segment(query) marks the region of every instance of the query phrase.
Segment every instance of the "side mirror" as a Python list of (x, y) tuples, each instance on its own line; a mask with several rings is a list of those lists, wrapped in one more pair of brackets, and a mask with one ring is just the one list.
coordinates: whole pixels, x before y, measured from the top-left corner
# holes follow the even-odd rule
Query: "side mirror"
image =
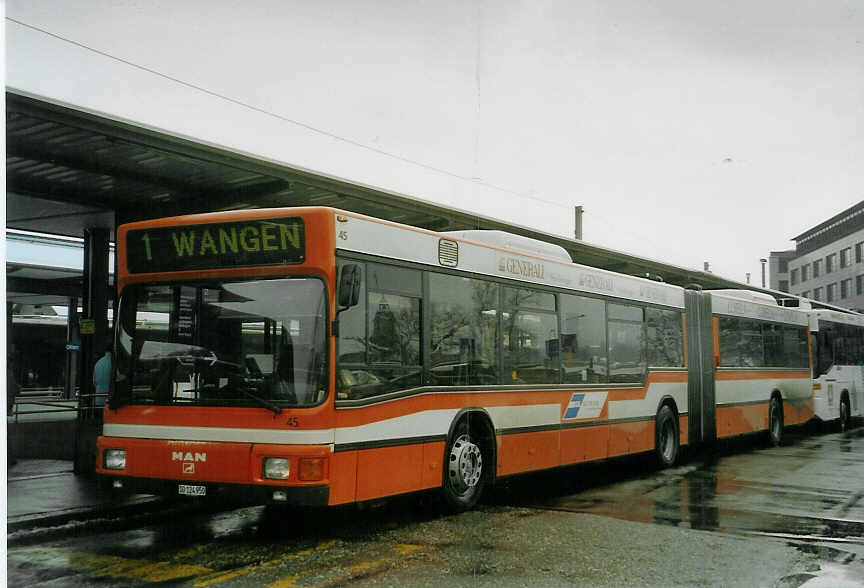
[(361, 282), (361, 274), (358, 264), (347, 264), (342, 266), (339, 278), (337, 301), (339, 306), (345, 309), (357, 305), (359, 301), (359, 297)]

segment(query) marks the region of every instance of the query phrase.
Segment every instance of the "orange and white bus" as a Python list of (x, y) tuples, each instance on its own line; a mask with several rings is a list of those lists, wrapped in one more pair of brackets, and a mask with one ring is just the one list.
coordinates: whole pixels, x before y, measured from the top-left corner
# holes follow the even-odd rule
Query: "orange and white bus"
[(500, 477), (642, 452), (655, 452), (661, 465), (675, 464), (681, 444), (768, 430), (779, 443), (784, 425), (803, 422), (813, 416), (806, 313), (737, 292), (702, 292), (574, 264), (564, 248), (496, 231), (437, 233), (332, 209), (311, 207), (224, 212), (133, 223), (118, 228), (118, 284), (120, 291), (111, 400), (105, 410), (96, 471), (113, 487), (127, 490), (199, 496), (234, 493), (246, 500), (307, 505), (335, 505), (436, 488), (451, 507), (468, 508)]
[(716, 353), (714, 381), (717, 436), (722, 437), (744, 434), (768, 428), (771, 441), (776, 445), (781, 444), (784, 425), (801, 425), (814, 417), (810, 372), (810, 356), (807, 327), (809, 320), (807, 313), (796, 309), (780, 307), (769, 295), (743, 291), (718, 291), (710, 294), (712, 303), (714, 347)]

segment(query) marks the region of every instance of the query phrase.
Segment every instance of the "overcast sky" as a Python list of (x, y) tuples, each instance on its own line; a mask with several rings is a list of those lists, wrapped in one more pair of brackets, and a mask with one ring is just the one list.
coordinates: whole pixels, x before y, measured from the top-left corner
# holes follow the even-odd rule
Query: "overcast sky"
[[(573, 205), (585, 206), (584, 237), (588, 241), (697, 269), (707, 260), (716, 273), (743, 281), (748, 271), (759, 281), (759, 259), (772, 250), (791, 248), (790, 238), (864, 198), (864, 1), (633, 1), (358, 1), (286, 2), (67, 0), (35, 3), (13, 0), (7, 4), (8, 83), (12, 87), (200, 140), (570, 236)], [(59, 50), (69, 62), (57, 63)]]
[[(513, 130), (516, 140), (481, 143), (482, 170), (497, 170), (505, 185), (529, 187), (551, 200), (585, 205), (585, 239), (694, 267), (710, 260), (713, 271), (743, 281), (745, 272), (759, 276), (758, 258), (773, 250), (789, 248), (791, 237), (864, 198), (864, 2), (648, 2), (636, 1), (556, 4), (526, 3), (511, 11), (487, 11), (484, 25), (497, 33), (484, 38), (482, 71), (493, 70), (480, 98), (483, 109), (494, 110), (488, 120), (500, 120), (504, 111), (524, 113)], [(542, 157), (531, 156), (535, 145), (544, 145)]]

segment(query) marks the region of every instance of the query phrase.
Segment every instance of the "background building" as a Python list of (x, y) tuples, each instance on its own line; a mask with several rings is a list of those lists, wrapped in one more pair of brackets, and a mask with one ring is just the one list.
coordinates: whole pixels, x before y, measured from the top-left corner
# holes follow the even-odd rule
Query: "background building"
[(784, 292), (789, 292), (789, 270), (788, 265), (790, 260), (793, 260), (796, 256), (796, 250), (775, 251), (771, 252), (769, 258), (769, 287), (774, 290), (778, 290)]
[[(810, 299), (856, 310), (864, 310), (864, 200), (793, 238), (797, 245), (791, 258), (787, 256), (788, 252), (772, 252), (770, 257), (771, 287)], [(788, 290), (782, 287), (784, 281), (788, 281)], [(784, 264), (789, 273), (782, 272)]]

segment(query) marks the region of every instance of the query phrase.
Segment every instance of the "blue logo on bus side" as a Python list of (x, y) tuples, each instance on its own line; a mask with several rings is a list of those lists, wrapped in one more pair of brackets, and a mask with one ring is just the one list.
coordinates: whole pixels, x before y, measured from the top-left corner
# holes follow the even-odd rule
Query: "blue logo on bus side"
[(564, 418), (567, 419), (577, 418), (580, 409), (585, 395), (584, 393), (574, 393), (571, 398), (571, 400), (565, 413)]

